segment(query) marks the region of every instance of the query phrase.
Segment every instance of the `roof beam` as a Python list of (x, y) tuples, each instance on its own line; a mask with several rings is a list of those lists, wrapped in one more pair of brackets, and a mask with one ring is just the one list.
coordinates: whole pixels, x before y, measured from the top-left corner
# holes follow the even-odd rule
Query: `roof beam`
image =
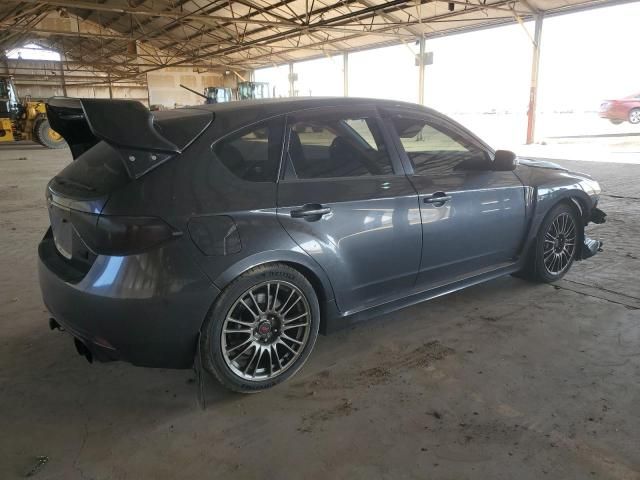
[(253, 24), (272, 27), (294, 27), (300, 25), (292, 22), (286, 22), (282, 20), (274, 21), (251, 18), (219, 16), (204, 14), (192, 14), (175, 11), (161, 11), (128, 7), (124, 6), (118, 7), (107, 4), (101, 4), (83, 1), (67, 0), (19, 0), (20, 2), (47, 6), (90, 10), (143, 16), (160, 17), (183, 20), (195, 20), (208, 25), (220, 23), (220, 22), (242, 24)]
[[(471, 3), (467, 1), (455, 0), (432, 0), (437, 2), (451, 4), (466, 7), (481, 7), (482, 10), (492, 10), (505, 12), (511, 14), (513, 11), (520, 15), (530, 15), (532, 11), (519, 11), (514, 8), (509, 4), (505, 6), (481, 2), (477, 3)], [(511, 3), (517, 3), (516, 1)]]
[[(461, 31), (478, 24), (477, 12), (510, 14), (511, 18), (530, 18), (532, 6), (525, 0), (472, 0), (393, 0), (378, 4), (370, 0), (332, 0), (331, 4), (318, 2), (323, 6), (314, 10), (312, 1), (308, 1), (304, 13), (288, 15), (281, 7), (293, 0), (281, 0), (264, 6), (264, 0), (229, 0), (250, 7), (249, 12), (236, 16), (227, 16), (225, 3), (205, 1), (206, 5), (195, 10), (189, 3), (190, 12), (175, 7), (188, 1), (171, 1), (158, 6), (158, 11), (139, 5), (121, 2), (116, 5), (81, 0), (4, 0), (19, 7), (53, 11), (54, 7), (68, 8), (71, 12), (80, 10), (115, 13), (111, 21), (124, 33), (105, 28), (105, 22), (97, 22), (94, 15), (90, 22), (104, 29), (95, 33), (39, 29), (2, 21), (0, 27), (6, 38), (25, 38), (29, 35), (51, 36), (51, 42), (67, 42), (66, 38), (76, 37), (77, 41), (69, 41), (69, 55), (82, 64), (102, 65), (121, 80), (162, 68), (174, 66), (215, 69), (251, 68), (262, 64), (285, 63), (281, 54), (303, 50), (321, 52), (349, 48), (348, 42), (364, 36), (380, 37), (369, 42), (369, 47), (390, 45), (419, 38), (427, 28), (440, 22), (462, 22), (460, 28), (446, 28), (446, 32)], [(147, 58), (132, 58), (127, 56), (122, 42), (131, 42), (137, 40), (158, 50), (163, 58), (150, 64)], [(421, 18), (420, 5), (452, 3), (456, 6), (455, 11)], [(217, 37), (229, 33), (229, 27), (238, 24), (242, 34), (237, 38), (222, 39)], [(509, 18), (485, 18), (483, 25), (508, 22)], [(116, 70), (124, 64), (140, 69), (136, 72)], [(93, 48), (96, 43), (89, 43), (84, 39), (93, 39), (102, 44), (100, 49)], [(113, 56), (113, 62), (108, 63), (95, 55), (104, 57)], [(171, 36), (169, 32), (182, 27), (180, 35)], [(132, 19), (130, 32), (123, 22)], [(141, 27), (153, 22), (150, 31)], [(242, 25), (256, 27), (242, 31)], [(311, 58), (308, 53), (300, 55), (302, 59)], [(425, 36), (440, 35), (435, 30)], [(408, 22), (401, 21), (409, 13)], [(171, 5), (171, 9), (163, 9), (164, 5)], [(103, 48), (113, 43), (112, 48)], [(160, 18), (171, 19), (163, 22)]]
[(0, 30), (8, 31), (12, 31), (24, 33), (30, 33), (38, 35), (46, 36), (50, 35), (57, 36), (84, 38), (103, 39), (127, 41), (127, 42), (133, 40), (130, 36), (115, 34), (98, 32), (59, 30), (29, 28), (12, 25), (0, 24)]
[[(402, 20), (397, 17), (391, 13), (384, 13), (384, 12), (379, 15), (393, 23), (402, 23)], [(421, 35), (421, 32), (414, 28), (410, 26), (404, 26), (401, 28), (410, 33), (415, 39)], [(375, 4), (368, 0), (360, 0), (361, 4), (368, 7), (375, 5)], [(418, 8), (422, 4), (418, 3)]]
[[(216, 60), (231, 64), (235, 61), (240, 65), (260, 59), (264, 60), (267, 56), (263, 53), (255, 57), (250, 57), (233, 60), (227, 55), (240, 54), (253, 48), (266, 47), (273, 43), (296, 37), (308, 29), (315, 28), (337, 26), (342, 27), (355, 18), (360, 18), (364, 16), (370, 18), (374, 16), (381, 10), (388, 12), (400, 11), (415, 5), (414, 0), (396, 0), (383, 4), (369, 7), (335, 17), (319, 21), (307, 26), (303, 25), (267, 36), (246, 41), (238, 45), (233, 45), (214, 52), (209, 51), (191, 55), (164, 65), (149, 66), (139, 73), (151, 72), (166, 67), (194, 64), (200, 60)], [(484, 10), (484, 5), (469, 5), (466, 10), (457, 10), (421, 20), (427, 23), (432, 20), (439, 20)], [(365, 32), (361, 31), (354, 31), (353, 35), (348, 35), (337, 38), (330, 38), (324, 41), (301, 45), (298, 49), (308, 47), (320, 47), (361, 37)], [(372, 35), (391, 30), (397, 30), (399, 26), (393, 25), (366, 32)], [(494, 7), (507, 5), (511, 0), (500, 0), (493, 3)], [(425, 4), (431, 0), (420, 0)], [(413, 22), (414, 25), (419, 22)]]

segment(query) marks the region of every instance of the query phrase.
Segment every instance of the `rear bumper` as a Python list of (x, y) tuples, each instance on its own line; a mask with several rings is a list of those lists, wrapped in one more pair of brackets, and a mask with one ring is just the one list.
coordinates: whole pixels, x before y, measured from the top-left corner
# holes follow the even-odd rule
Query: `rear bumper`
[(87, 272), (79, 280), (60, 270), (60, 259), (50, 236), (45, 236), (39, 247), (39, 279), (44, 302), (54, 319), (85, 346), (97, 361), (123, 360), (139, 366), (171, 368), (189, 368), (193, 362), (199, 330), (211, 305), (220, 292), (199, 269), (187, 248), (183, 247), (180, 240), (144, 254), (119, 257), (99, 256)]

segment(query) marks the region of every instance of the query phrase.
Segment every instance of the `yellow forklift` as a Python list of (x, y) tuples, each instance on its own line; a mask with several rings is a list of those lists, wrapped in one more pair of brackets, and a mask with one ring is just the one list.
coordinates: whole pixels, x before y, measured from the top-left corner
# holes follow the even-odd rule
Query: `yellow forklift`
[(33, 101), (27, 96), (22, 104), (17, 94), (12, 77), (8, 76), (0, 76), (0, 143), (27, 140), (35, 141), (48, 148), (56, 149), (66, 147), (66, 142), (58, 133), (51, 129), (46, 113), (45, 101)]

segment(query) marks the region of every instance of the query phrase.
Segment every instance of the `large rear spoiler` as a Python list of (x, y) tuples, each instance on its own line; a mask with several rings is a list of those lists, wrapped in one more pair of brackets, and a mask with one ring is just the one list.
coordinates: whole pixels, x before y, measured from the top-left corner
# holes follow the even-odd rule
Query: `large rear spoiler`
[(214, 117), (213, 112), (205, 109), (191, 108), (161, 112), (156, 116), (137, 100), (84, 99), (61, 97), (52, 97), (46, 103), (47, 115), (52, 129), (61, 134), (70, 147), (74, 159), (102, 140), (119, 150), (129, 174), (133, 178), (138, 178), (175, 155), (180, 154), (210, 125)]

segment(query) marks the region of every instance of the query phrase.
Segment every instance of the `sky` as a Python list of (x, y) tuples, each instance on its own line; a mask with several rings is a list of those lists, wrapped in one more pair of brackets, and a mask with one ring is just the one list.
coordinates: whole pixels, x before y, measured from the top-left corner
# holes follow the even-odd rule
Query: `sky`
[(539, 102), (542, 108), (546, 110), (568, 108), (598, 109), (602, 99), (619, 98), (640, 92), (640, 43), (638, 39), (638, 31), (640, 20), (640, 2), (630, 4), (592, 10), (569, 16), (559, 16), (545, 20), (542, 43), (543, 54), (541, 58)]
[(44, 49), (38, 45), (32, 44), (27, 44), (21, 47), (13, 49), (6, 52), (7, 58), (12, 59), (37, 60), (47, 60), (60, 61), (61, 58), (59, 53), (54, 51)]
[[(640, 2), (547, 18), (543, 26), (539, 84), (539, 112), (572, 111), (596, 111), (603, 99), (623, 97), (640, 91), (640, 44), (637, 37)], [(515, 25), (427, 40), (426, 49), (434, 53), (434, 63), (425, 69), (425, 103), (448, 114), (499, 112), (523, 113), (527, 110), (531, 77), (532, 43), (522, 25)], [(410, 44), (353, 53), (349, 55), (349, 95), (418, 101), (418, 69), (412, 60), (418, 46)], [(343, 57), (339, 56), (294, 64), (294, 72), (298, 74), (296, 89), (298, 96), (343, 95)], [(269, 82), (276, 87), (276, 96), (289, 96), (288, 66), (256, 70), (256, 80)], [(529, 21), (525, 26), (533, 37), (533, 24)]]

